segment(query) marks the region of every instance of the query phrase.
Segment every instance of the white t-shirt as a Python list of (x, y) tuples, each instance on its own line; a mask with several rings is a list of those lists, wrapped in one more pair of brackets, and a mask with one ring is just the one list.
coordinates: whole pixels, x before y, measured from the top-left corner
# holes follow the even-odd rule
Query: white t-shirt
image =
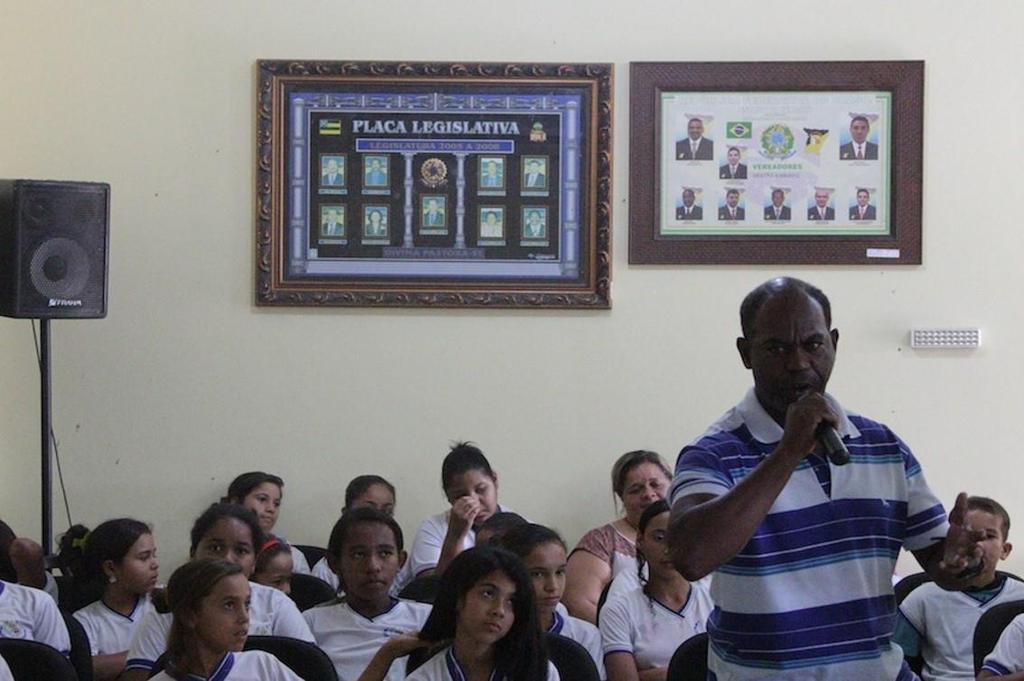
[(0, 581), (0, 638), (31, 640), (51, 646), (66, 656), (70, 653), (70, 638), (65, 624), (54, 600), (42, 590), (3, 581)]
[[(422, 572), (436, 568), (448, 529), (450, 510), (429, 517), (420, 524), (409, 552), (409, 558), (397, 576), (393, 584), (393, 590), (396, 594)], [(475, 547), (475, 530), (470, 528), (462, 542), (460, 551)], [(497, 512), (513, 512), (499, 505)]]
[(595, 662), (600, 679), (606, 679), (607, 676), (603, 662), (603, 654), (600, 630), (592, 624), (577, 618), (560, 613), (556, 610), (554, 614), (554, 622), (548, 632), (568, 638), (578, 643), (585, 648)]
[(326, 556), (320, 559), (313, 567), (311, 571), (312, 575), (331, 585), (336, 593), (339, 589), (340, 584), (338, 576), (330, 569)]
[(997, 676), (1005, 676), (1019, 672), (1024, 671), (1024, 615), (1019, 615), (1009, 623), (1000, 636), (994, 649), (985, 659), (982, 669), (987, 671)]
[[(327, 653), (334, 665), (339, 679), (346, 681), (356, 681), (385, 641), (395, 635), (420, 631), (431, 610), (431, 605), (396, 599), (391, 609), (371, 620), (353, 610), (346, 602), (310, 608), (303, 613), (318, 646)], [(389, 681), (400, 681), (405, 678), (405, 657), (394, 662), (385, 678)]]
[(923, 681), (960, 679), (971, 680), (975, 678), (973, 663), (973, 635), (975, 627), (982, 614), (995, 605), (1024, 598), (1024, 583), (1005, 577), (1005, 581), (998, 593), (983, 603), (969, 593), (943, 590), (933, 583), (926, 583), (913, 590), (899, 606), (900, 613), (921, 637), (921, 655), (925, 662), (922, 672)]
[[(451, 646), (435, 655), (407, 677), (405, 681), (466, 681), (466, 676), (455, 658)], [(560, 681), (559, 672), (549, 660), (547, 681)]]
[[(215, 671), (204, 680), (200, 677), (191, 675), (187, 677), (190, 681), (301, 681), (303, 680), (271, 654), (263, 651), (228, 652)], [(175, 681), (165, 670), (150, 679), (152, 681)]]
[(682, 642), (693, 636), (706, 631), (706, 622), (714, 607), (707, 584), (695, 581), (691, 586), (688, 598), (681, 610), (677, 612), (650, 598), (639, 588), (608, 601), (602, 611), (599, 624), (604, 655), (620, 652), (633, 654), (638, 671), (667, 666), (673, 654)]
[(12, 673), (9, 667), (1, 655), (0, 657), (0, 681), (15, 681)]
[[(249, 635), (269, 635), (290, 637), (313, 643), (314, 639), (304, 619), (293, 601), (279, 590), (250, 582), (251, 593)], [(144, 616), (138, 626), (129, 648), (125, 669), (138, 669), (151, 670), (155, 662), (166, 649), (167, 636), (170, 630), (173, 617), (171, 613), (159, 613), (154, 609)]]
[(310, 567), (304, 553), (293, 545), (289, 545), (290, 550), (293, 561), (293, 573), (304, 574), (311, 574)]
[(137, 601), (133, 612), (126, 616), (109, 608), (101, 599), (75, 612), (74, 617), (81, 623), (87, 634), (90, 642), (91, 656), (106, 655), (128, 651), (135, 631), (142, 619), (153, 607), (148, 596), (142, 596)]

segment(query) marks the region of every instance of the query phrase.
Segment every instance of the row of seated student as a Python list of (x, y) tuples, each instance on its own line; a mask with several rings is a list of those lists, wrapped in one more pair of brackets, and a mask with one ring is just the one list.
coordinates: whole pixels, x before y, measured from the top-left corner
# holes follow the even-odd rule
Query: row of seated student
[[(233, 655), (248, 635), (278, 635), (314, 642), (330, 656), (340, 680), (402, 679), (406, 663), (391, 664), (417, 648), (454, 639), (454, 649), (422, 668), (419, 678), (454, 678), (453, 668), (472, 673), (488, 663), (509, 678), (540, 679), (545, 667), (513, 673), (510, 659), (470, 660), (468, 644), (458, 644), (458, 623), (465, 617), (496, 618), (486, 607), (464, 614), (471, 593), (488, 602), (511, 589), (514, 606), (493, 622), (476, 621), (466, 632), (511, 636), (516, 620), (534, 621), (536, 632), (553, 632), (577, 641), (589, 652), (602, 679), (626, 681), (663, 679), (670, 657), (682, 641), (701, 632), (713, 608), (708, 579), (690, 584), (673, 568), (666, 549), (668, 468), (657, 454), (641, 450), (622, 455), (612, 468), (612, 489), (624, 508), (624, 517), (588, 532), (570, 554), (556, 531), (530, 523), (497, 503), (497, 475), (479, 449), (464, 442), (453, 447), (442, 464), (442, 485), (452, 508), (421, 523), (406, 561), (402, 530), (392, 518), (396, 489), (380, 476), (360, 476), (347, 486), (342, 516), (332, 530), (325, 557), (310, 568), (303, 553), (273, 534), (282, 499), (283, 480), (262, 472), (245, 473), (233, 481), (226, 496), (196, 519), (191, 535), (191, 561), (172, 577), (166, 590), (155, 589), (158, 576), (155, 541), (147, 525), (127, 518), (107, 521), (85, 536), (83, 528), (62, 538), (62, 554), (76, 586), (91, 585), (99, 599), (74, 613), (90, 637), (95, 679), (145, 679), (165, 652), (170, 663), (164, 673), (222, 679), (291, 678), (262, 655)], [(1009, 554), (1009, 517), (1001, 506), (986, 498), (972, 498), (968, 522), (986, 530), (985, 569), (969, 592), (944, 592), (930, 584), (915, 591), (902, 604), (894, 638), (910, 657), (923, 657), (925, 678), (973, 678), (971, 631), (984, 610), (1008, 600), (1024, 599), (1024, 585), (995, 573), (996, 563)], [(29, 637), (68, 653), (68, 634), (53, 599), (38, 590), (13, 584), (18, 578), (53, 591), (53, 582), (35, 573), (43, 563), (9, 532), (0, 542), (0, 637)], [(330, 582), (340, 598), (302, 613), (286, 595), (292, 572), (309, 572)], [(1006, 630), (1014, 641), (1001, 641), (979, 678), (1024, 672), (1024, 623), (1023, 619)], [(394, 598), (404, 587), (431, 574), (442, 575), (434, 606)], [(220, 624), (198, 626), (204, 603), (218, 602), (225, 588), (235, 595), (223, 598)], [(233, 625), (224, 611), (244, 591), (249, 604), (244, 626)], [(454, 595), (442, 629), (429, 624), (443, 602), (442, 594)], [(197, 567), (212, 560), (236, 565), (237, 571)], [(496, 544), (512, 553), (472, 550), (476, 544)], [(547, 659), (523, 649), (513, 659)], [(607, 599), (597, 629), (594, 625), (603, 591)], [(476, 556), (475, 568), (458, 571), (455, 566)], [(211, 654), (203, 640), (209, 633), (216, 644)], [(532, 593), (528, 615), (519, 602)], [(516, 636), (516, 646), (528, 645), (530, 637)], [(447, 672), (423, 677), (434, 667)], [(484, 562), (494, 569), (480, 574)]]

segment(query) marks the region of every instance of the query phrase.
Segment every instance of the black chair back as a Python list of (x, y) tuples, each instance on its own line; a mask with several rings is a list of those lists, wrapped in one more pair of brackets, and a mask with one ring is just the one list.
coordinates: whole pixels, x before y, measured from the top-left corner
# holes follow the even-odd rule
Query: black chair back
[(95, 583), (83, 584), (65, 575), (58, 575), (54, 577), (58, 588), (58, 605), (63, 610), (72, 613), (100, 599), (103, 595), (104, 587), (103, 583)]
[(1004, 603), (994, 606), (982, 614), (974, 630), (973, 643), (974, 666), (975, 674), (979, 673), (986, 657), (992, 652), (1002, 632), (1013, 619), (1024, 612), (1024, 600)]
[(34, 641), (0, 638), (0, 654), (9, 667), (15, 681), (38, 681), (42, 679), (49, 681), (78, 681), (78, 677), (72, 664), (57, 650), (47, 645)]
[(293, 547), (298, 549), (302, 552), (311, 568), (323, 558), (327, 555), (327, 549), (322, 547), (310, 545), (292, 544)]
[(549, 653), (550, 660), (558, 671), (562, 681), (600, 681), (599, 673), (595, 664), (587, 650), (577, 642), (569, 638), (557, 634), (547, 633), (545, 637)]
[(287, 637), (273, 636), (248, 636), (244, 650), (260, 650), (270, 653), (305, 681), (338, 681), (335, 668), (327, 654), (315, 644)]
[(708, 669), (708, 633), (702, 633), (689, 638), (681, 644), (673, 655), (668, 666), (666, 674), (666, 681), (706, 681)]
[(70, 650), (69, 659), (76, 671), (79, 681), (93, 681), (93, 671), (90, 640), (87, 633), (81, 623), (68, 612), (61, 610), (61, 614), (69, 633), (70, 641)]
[(909, 593), (918, 587), (925, 583), (933, 581), (932, 577), (925, 572), (918, 572), (904, 577), (894, 585), (894, 592), (897, 606), (902, 603)]
[(400, 598), (429, 604), (433, 604), (435, 598), (440, 584), (440, 577), (434, 574), (417, 577), (404, 587), (399, 595)]
[(291, 580), (291, 587), (290, 596), (300, 611), (304, 611), (322, 603), (332, 600), (337, 595), (331, 585), (312, 575), (293, 573)]

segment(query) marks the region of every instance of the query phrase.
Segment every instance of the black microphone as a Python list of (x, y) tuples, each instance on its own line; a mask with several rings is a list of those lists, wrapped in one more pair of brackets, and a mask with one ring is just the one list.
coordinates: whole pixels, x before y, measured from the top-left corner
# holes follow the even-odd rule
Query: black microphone
[(840, 466), (848, 464), (850, 460), (849, 452), (836, 429), (829, 424), (822, 422), (817, 429), (816, 435), (825, 450), (828, 459), (834, 466)]

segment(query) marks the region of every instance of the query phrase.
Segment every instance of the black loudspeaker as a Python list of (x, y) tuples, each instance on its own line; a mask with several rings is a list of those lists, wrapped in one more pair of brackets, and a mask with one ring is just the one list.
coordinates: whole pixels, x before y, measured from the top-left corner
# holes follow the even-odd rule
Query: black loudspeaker
[(0, 180), (0, 315), (19, 318), (55, 319), (60, 318), (101, 318), (106, 316), (109, 206), (110, 186), (104, 183), (24, 180)]

